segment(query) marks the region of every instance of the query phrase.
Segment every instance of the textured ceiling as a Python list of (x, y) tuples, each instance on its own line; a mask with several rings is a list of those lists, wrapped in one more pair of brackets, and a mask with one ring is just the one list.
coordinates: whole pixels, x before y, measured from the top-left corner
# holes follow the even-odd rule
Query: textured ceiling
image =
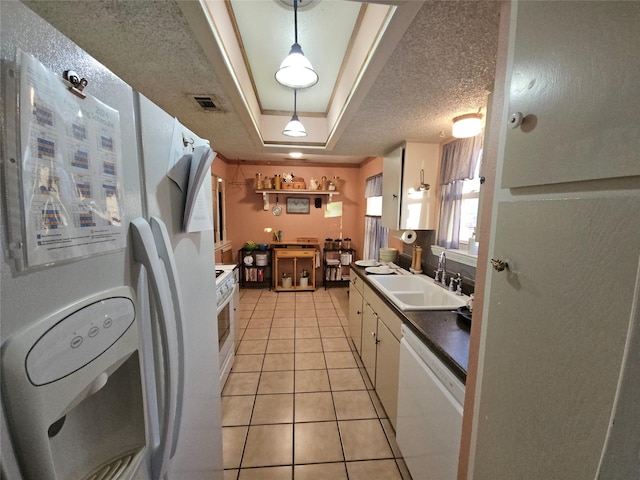
[[(493, 83), (498, 34), (500, 3), (496, 1), (425, 1), (375, 77), (366, 86), (366, 94), (350, 112), (337, 140), (327, 150), (307, 149), (304, 157), (308, 162), (357, 163), (370, 156), (383, 155), (404, 140), (430, 142), (439, 142), (451, 133), (451, 119), (457, 115), (473, 112), (486, 105), (486, 97)], [(245, 113), (223, 72), (216, 70), (184, 16), (185, 6), (193, 7), (193, 2), (130, 0), (125, 1), (95, 0), (84, 2), (58, 0), (24, 2), (133, 87), (174, 116), (200, 136), (210, 139), (214, 149), (230, 160), (267, 161), (276, 162), (284, 159), (291, 148), (266, 149), (252, 132)], [(222, 112), (204, 112), (188, 94), (213, 94)]]

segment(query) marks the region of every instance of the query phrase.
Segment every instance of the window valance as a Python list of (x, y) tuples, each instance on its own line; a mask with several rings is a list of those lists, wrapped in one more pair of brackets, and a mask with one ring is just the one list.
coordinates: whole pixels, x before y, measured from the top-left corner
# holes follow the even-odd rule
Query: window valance
[(443, 146), (441, 169), (441, 184), (446, 185), (456, 181), (474, 178), (474, 174), (482, 149), (482, 134), (477, 136), (468, 138), (460, 138)]

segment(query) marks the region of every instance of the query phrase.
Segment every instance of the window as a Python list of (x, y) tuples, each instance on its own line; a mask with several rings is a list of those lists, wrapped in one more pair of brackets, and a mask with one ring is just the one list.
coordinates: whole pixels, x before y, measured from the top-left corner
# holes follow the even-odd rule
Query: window
[(226, 240), (226, 231), (225, 224), (226, 220), (225, 213), (225, 181), (216, 175), (211, 175), (212, 185), (213, 222), (214, 226), (214, 241), (216, 244), (225, 240)]
[(364, 248), (363, 255), (363, 259), (379, 259), (379, 248), (388, 246), (388, 228), (381, 226), (382, 204), (382, 173), (374, 176), (370, 177), (366, 180), (365, 195), (367, 203), (365, 221)]
[(479, 207), (480, 181), (480, 173), (481, 155), (477, 163), (476, 170), (472, 179), (463, 180), (462, 199), (460, 211), (459, 243), (468, 245), (471, 235), (475, 232), (477, 224), (477, 219)]
[(376, 216), (381, 217), (382, 213), (382, 196), (374, 196), (366, 198), (366, 216)]
[(477, 225), (480, 183), (479, 176), (482, 153), (482, 137), (479, 135), (475, 137), (458, 139), (443, 145), (441, 169), (441, 205), (437, 244), (446, 249), (455, 249), (466, 248)]

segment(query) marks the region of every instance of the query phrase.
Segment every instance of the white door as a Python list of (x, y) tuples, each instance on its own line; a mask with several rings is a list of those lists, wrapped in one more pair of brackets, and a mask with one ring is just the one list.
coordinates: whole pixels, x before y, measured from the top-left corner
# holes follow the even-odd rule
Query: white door
[[(640, 127), (630, 99), (637, 96), (635, 79), (640, 75), (640, 59), (628, 49), (640, 43), (640, 4), (636, 2), (523, 2), (512, 5), (510, 61), (501, 143), (489, 254), (494, 258), (509, 261), (507, 270), (488, 272), (475, 407), (469, 479), (596, 479), (607, 436), (618, 427), (611, 426), (625, 350), (639, 345), (626, 344), (631, 325), (640, 323), (635, 307), (640, 255)], [(617, 458), (618, 476), (611, 472), (602, 478), (638, 478), (637, 454), (640, 435), (637, 429), (625, 440), (636, 446)], [(635, 409), (617, 409), (623, 415), (615, 420), (616, 426), (636, 422), (639, 414), (637, 400)], [(507, 129), (507, 118), (519, 110), (526, 118), (520, 128)], [(625, 378), (638, 388), (640, 376)], [(626, 476), (622, 472), (634, 472), (635, 477)]]

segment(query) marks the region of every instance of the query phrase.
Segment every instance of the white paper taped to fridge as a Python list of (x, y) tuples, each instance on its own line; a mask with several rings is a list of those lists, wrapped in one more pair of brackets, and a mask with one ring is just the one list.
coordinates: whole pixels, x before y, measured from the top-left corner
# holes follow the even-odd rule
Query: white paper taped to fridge
[(126, 242), (126, 224), (124, 212), (120, 119), (119, 112), (89, 95), (82, 99), (70, 94), (64, 81), (30, 54), (20, 51), (18, 55), (20, 67), (20, 91), (19, 100), (22, 162), (22, 194), (27, 264), (31, 267), (122, 248)]

